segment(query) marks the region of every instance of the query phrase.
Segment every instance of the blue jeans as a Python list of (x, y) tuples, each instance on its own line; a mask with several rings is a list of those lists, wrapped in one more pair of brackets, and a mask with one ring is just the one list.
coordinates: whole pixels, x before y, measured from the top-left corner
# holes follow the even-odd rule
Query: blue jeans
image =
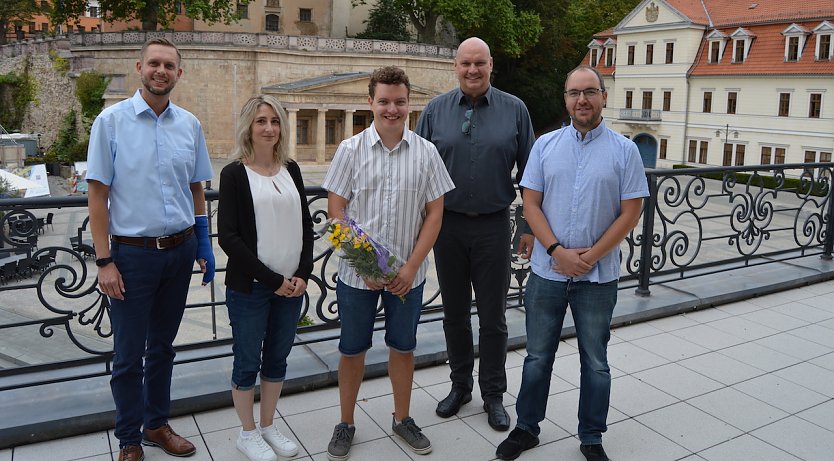
[(524, 362), (521, 387), (517, 401), (518, 427), (536, 435), (540, 433), (539, 423), (544, 419), (554, 358), (558, 347), (566, 309), (570, 305), (577, 333), (581, 371), (578, 419), (578, 437), (582, 444), (601, 444), (602, 435), (607, 429), (606, 423), (609, 405), (611, 380), (607, 357), (607, 346), (610, 336), (610, 323), (617, 298), (617, 281), (599, 284), (588, 282), (560, 282), (548, 280), (531, 273), (525, 296), (527, 339), (527, 355)]
[(385, 341), (388, 347), (402, 353), (408, 353), (416, 349), (416, 332), (421, 312), (424, 283), (410, 290), (405, 296), (405, 301), (385, 290), (357, 289), (337, 281), (336, 293), (341, 323), (340, 341), (338, 347), (341, 354), (348, 356), (357, 356), (371, 348), (374, 323), (380, 296), (384, 305), (385, 325)]
[(122, 277), (125, 287), (124, 300), (110, 299), (114, 346), (113, 369), (110, 384), (116, 408), (116, 422), (114, 434), (120, 441), (120, 447), (140, 444), (142, 440), (141, 427), (155, 429), (167, 423), (170, 407), (170, 387), (175, 352), (172, 346), (182, 319), (196, 255), (197, 239), (193, 235), (177, 247), (161, 250), (111, 243), (111, 255)]
[(234, 341), (233, 346), (234, 359), (231, 383), (233, 388), (246, 391), (254, 388), (259, 370), (263, 381), (280, 382), (286, 377), (287, 359), (294, 342), (296, 330), (300, 315), (303, 297), (290, 298), (279, 296), (260, 282), (254, 282), (251, 294), (226, 288), (226, 301)]

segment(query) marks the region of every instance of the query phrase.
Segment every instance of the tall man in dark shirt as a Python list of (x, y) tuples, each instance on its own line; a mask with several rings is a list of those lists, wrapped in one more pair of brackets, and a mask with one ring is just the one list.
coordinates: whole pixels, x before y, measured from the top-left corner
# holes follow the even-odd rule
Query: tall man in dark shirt
[[(448, 396), (438, 404), (436, 412), (440, 417), (449, 417), (457, 413), (462, 405), (470, 401), (473, 384), (474, 351), (470, 311), (474, 288), (479, 324), (479, 345), (480, 355), (479, 386), (490, 426), (501, 431), (509, 429), (510, 419), (501, 402), (507, 387), (505, 367), (507, 342), (505, 312), (510, 276), (510, 230), (509, 207), (516, 197), (512, 176), (513, 167), (517, 166), (516, 180), (520, 180), (534, 140), (533, 129), (527, 109), (521, 100), (489, 85), (493, 63), (488, 45), (481, 39), (473, 37), (461, 42), (453, 65), (461, 87), (437, 97), (429, 103), (419, 120), (415, 132), (435, 144), (456, 186), (454, 190), (446, 194), (442, 227), (434, 248), (435, 262), (444, 308), (444, 328), (451, 373), (452, 388)], [(528, 257), (533, 243), (532, 235), (527, 234), (522, 239), (518, 252)]]

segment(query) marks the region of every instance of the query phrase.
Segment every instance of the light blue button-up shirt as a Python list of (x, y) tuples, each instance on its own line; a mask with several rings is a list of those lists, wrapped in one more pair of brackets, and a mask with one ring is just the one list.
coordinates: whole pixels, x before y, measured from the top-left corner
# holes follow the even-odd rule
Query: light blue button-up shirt
[[(541, 208), (557, 240), (566, 248), (591, 248), (620, 215), (620, 201), (649, 196), (648, 186), (638, 148), (632, 141), (607, 128), (604, 122), (586, 134), (585, 139), (572, 125), (543, 135), (534, 144), (521, 183), (522, 187), (542, 192), (543, 196)], [(619, 278), (620, 266), (620, 248), (616, 248), (596, 263), (589, 272), (572, 280), (600, 283), (610, 282)], [(566, 281), (571, 278), (552, 270), (552, 262), (541, 242), (536, 239), (530, 268), (537, 276), (556, 281)]]
[(111, 235), (156, 237), (177, 233), (194, 224), (194, 206), (189, 184), (213, 178), (213, 174), (201, 124), (194, 115), (170, 102), (164, 112), (158, 117), (141, 96), (140, 89), (133, 96), (106, 109), (97, 117), (92, 127), (88, 152), (88, 170), (85, 179), (98, 181), (110, 187), (109, 200), (109, 230)]

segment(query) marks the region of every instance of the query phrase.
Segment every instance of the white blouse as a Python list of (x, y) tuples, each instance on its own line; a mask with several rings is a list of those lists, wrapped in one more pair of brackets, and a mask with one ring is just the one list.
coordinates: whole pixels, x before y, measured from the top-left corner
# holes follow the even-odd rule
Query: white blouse
[(302, 247), (302, 226), (300, 196), (293, 180), (286, 168), (282, 167), (275, 176), (262, 176), (246, 166), (254, 208), (257, 236), (257, 258), (273, 271), (290, 279), (298, 268)]

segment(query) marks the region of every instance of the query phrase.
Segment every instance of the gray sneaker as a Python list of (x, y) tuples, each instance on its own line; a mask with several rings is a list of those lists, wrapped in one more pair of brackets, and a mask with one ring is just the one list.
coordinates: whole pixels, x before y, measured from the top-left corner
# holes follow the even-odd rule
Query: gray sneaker
[(355, 427), (349, 427), (348, 424), (343, 422), (335, 426), (332, 438), (328, 446), (327, 455), (328, 459), (332, 461), (344, 461), (348, 459), (351, 446), (355, 431)]
[(420, 427), (417, 426), (412, 417), (406, 417), (400, 424), (396, 424), (396, 422), (392, 420), (392, 428), (394, 432), (404, 440), (415, 453), (422, 455), (428, 454), (432, 451), (432, 447), (428, 438), (422, 434)]

